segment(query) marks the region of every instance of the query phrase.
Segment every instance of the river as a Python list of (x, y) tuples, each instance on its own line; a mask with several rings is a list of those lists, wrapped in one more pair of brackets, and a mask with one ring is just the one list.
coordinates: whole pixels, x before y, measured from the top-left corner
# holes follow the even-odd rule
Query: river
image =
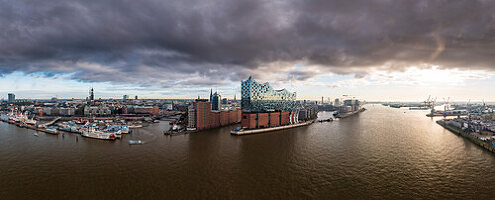
[[(377, 105), (366, 105), (367, 111), (345, 119), (282, 131), (246, 136), (231, 136), (229, 132), (233, 126), (173, 137), (163, 135), (163, 131), (168, 129), (168, 123), (152, 124), (114, 142), (78, 137), (74, 134), (52, 135), (39, 132), (39, 138), (33, 135), (34, 131), (0, 122), (0, 199), (228, 199), (428, 199), (442, 199), (493, 198), (495, 178), (495, 155), (446, 130), (424, 115), (429, 111), (396, 109)], [(146, 141), (144, 145), (128, 145), (129, 139), (140, 139)], [(331, 113), (321, 112), (320, 118), (328, 118)]]

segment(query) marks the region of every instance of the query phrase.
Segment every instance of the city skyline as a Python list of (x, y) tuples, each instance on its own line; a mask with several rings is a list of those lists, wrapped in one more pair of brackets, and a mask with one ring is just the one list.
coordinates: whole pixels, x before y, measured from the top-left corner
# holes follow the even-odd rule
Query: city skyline
[[(29, 75), (32, 79), (23, 79), (22, 84), (17, 84), (25, 74), (15, 72), (12, 74), (6, 75), (0, 79), (0, 99), (7, 99), (7, 93), (14, 93), (18, 99), (49, 99), (53, 98), (66, 99), (85, 99), (88, 95), (89, 88), (95, 88), (96, 92), (96, 99), (121, 99), (123, 95), (129, 95), (130, 97), (139, 96), (140, 99), (194, 99), (199, 96), (207, 99), (211, 89), (220, 93), (224, 98), (233, 99), (234, 95), (240, 98), (240, 81), (238, 84), (232, 83), (232, 88), (213, 87), (193, 88), (185, 90), (173, 90), (169, 93), (164, 90), (146, 90), (144, 86), (138, 86), (130, 84), (113, 85), (112, 83), (92, 83), (73, 80), (61, 80), (58, 78), (53, 78), (33, 75)], [(297, 93), (297, 100), (320, 100), (323, 95), (326, 102), (328, 98), (332, 99), (341, 97), (344, 95), (349, 95), (372, 101), (424, 101), (429, 95), (440, 98), (450, 98), (454, 101), (466, 101), (470, 100), (475, 102), (486, 101), (495, 101), (495, 97), (491, 97), (490, 93), (478, 92), (474, 92), (471, 86), (479, 90), (489, 91), (491, 78), (481, 78), (479, 81), (487, 83), (479, 84), (469, 83), (457, 81), (451, 81), (448, 79), (438, 81), (446, 81), (448, 86), (436, 87), (420, 87), (406, 84), (394, 87), (387, 86), (389, 90), (393, 90), (394, 94), (379, 93), (384, 84), (391, 84), (383, 82), (379, 83), (377, 79), (371, 81), (363, 80), (359, 81), (347, 80), (337, 80), (335, 84), (350, 84), (350, 86), (341, 88), (336, 86), (331, 87), (330, 91), (323, 93), (320, 90), (323, 86), (317, 82), (309, 81), (300, 86), (296, 87), (293, 84), (286, 87), (276, 87), (285, 83), (292, 84), (289, 82), (269, 82), (277, 89), (288, 89)], [(462, 91), (461, 95), (456, 95), (455, 91)], [(461, 87), (465, 83), (471, 87)], [(465, 76), (478, 76), (474, 74), (468, 74)], [(417, 93), (409, 94), (408, 93), (418, 91)], [(364, 84), (367, 86), (361, 86), (358, 84)], [(310, 89), (316, 89), (312, 92)], [(366, 87), (364, 91), (362, 87)], [(405, 81), (393, 80), (403, 82)]]
[(464, 100), (473, 99), (495, 100), (495, 95), (488, 91), (495, 82), (492, 51), (493, 28), (485, 25), (495, 21), (491, 16), (495, 3), (484, 1), (461, 1), (448, 4), (442, 1), (391, 2), (387, 1), (313, 1), (309, 2), (285, 1), (270, 2), (256, 1), (151, 1), (119, 3), (112, 1), (105, 1), (92, 4), (85, 1), (65, 1), (51, 0), (40, 2), (4, 1), (0, 7), (3, 14), (0, 25), (4, 31), (0, 34), (0, 96), (13, 92), (20, 98), (83, 98), (91, 86), (97, 87), (101, 98), (117, 98), (125, 94), (137, 95), (144, 98), (194, 98), (214, 88), (227, 97), (240, 94), (240, 81), (252, 76), (258, 80), (273, 83), (275, 88), (285, 88), (298, 93), (298, 99), (318, 99), (322, 96), (335, 97), (348, 94), (375, 101), (403, 100), (418, 101), (430, 95)]

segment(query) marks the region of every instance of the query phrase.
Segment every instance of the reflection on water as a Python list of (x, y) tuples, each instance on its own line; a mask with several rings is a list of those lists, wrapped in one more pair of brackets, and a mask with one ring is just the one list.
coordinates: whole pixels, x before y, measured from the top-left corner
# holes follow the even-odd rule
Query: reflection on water
[[(231, 127), (216, 129), (199, 133), (172, 137), (163, 135), (163, 131), (169, 128), (167, 123), (153, 124), (113, 142), (83, 138), (68, 134), (58, 136), (39, 133), (39, 138), (33, 135), (34, 131), (0, 123), (0, 192), (2, 199), (39, 198), (49, 199), (55, 195), (64, 198), (109, 198), (113, 199), (160, 198), (199, 198), (203, 197), (272, 199), (277, 198), (335, 198), (358, 199), (366, 198), (383, 199), (412, 198), (491, 198), (495, 176), (495, 156), (435, 124), (434, 119), (424, 117), (428, 111), (395, 109), (376, 105), (366, 105), (368, 110), (356, 116), (327, 123), (316, 123), (310, 126), (263, 134), (236, 137), (229, 134)], [(146, 140), (146, 145), (128, 145), (128, 140)], [(328, 118), (331, 113), (320, 113), (321, 118)]]

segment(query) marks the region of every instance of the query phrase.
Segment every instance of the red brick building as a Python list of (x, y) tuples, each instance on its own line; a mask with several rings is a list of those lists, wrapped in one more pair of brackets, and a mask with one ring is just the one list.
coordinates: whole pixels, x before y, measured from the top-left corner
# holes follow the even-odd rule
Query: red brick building
[(204, 129), (220, 127), (229, 125), (234, 124), (240, 122), (241, 114), (241, 110), (236, 110), (214, 111), (211, 110), (211, 103), (206, 101), (197, 101), (193, 103), (191, 111), (189, 113), (191, 119), (188, 127), (192, 128), (196, 128), (198, 130), (204, 130)]
[(280, 124), (280, 112), (271, 112), (270, 115), (270, 127), (272, 127), (279, 126)]
[(274, 127), (282, 125), (287, 125), (292, 123), (290, 122), (295, 122), (296, 120), (295, 115), (296, 111), (293, 111), (291, 116), (291, 112), (280, 112), (258, 113), (242, 113), (242, 115), (241, 126), (248, 129), (261, 128)]

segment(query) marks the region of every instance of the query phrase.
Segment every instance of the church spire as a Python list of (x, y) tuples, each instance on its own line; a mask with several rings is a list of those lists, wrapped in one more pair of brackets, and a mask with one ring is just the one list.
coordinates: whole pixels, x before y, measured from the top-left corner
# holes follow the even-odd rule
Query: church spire
[(210, 90), (210, 103), (212, 100), (213, 95), (212, 91), (212, 87)]

